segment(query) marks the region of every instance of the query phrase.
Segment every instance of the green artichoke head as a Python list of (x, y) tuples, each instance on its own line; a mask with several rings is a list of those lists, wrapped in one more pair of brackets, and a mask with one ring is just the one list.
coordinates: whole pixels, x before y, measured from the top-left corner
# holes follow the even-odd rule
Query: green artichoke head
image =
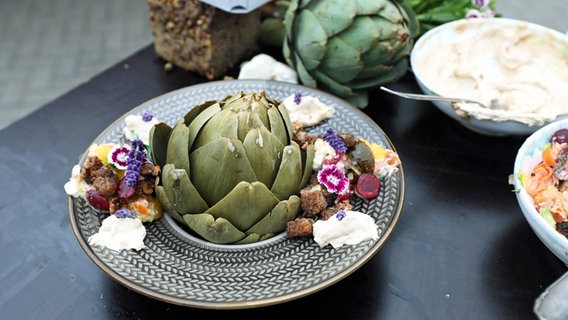
[(321, 88), (339, 96), (360, 107), (364, 107), (368, 104), (367, 89), (396, 80), (403, 76), (408, 68), (408, 60), (418, 29), (418, 21), (414, 13), (405, 1), (389, 0), (292, 0), (285, 15), (284, 23), (286, 29), (282, 52), (288, 64), (296, 70), (301, 81), (304, 85)]
[(150, 134), (150, 144), (154, 163), (162, 168), (161, 177), (156, 186), (156, 194), (167, 213), (205, 239), (215, 243), (249, 243), (266, 239), (285, 230), (287, 222), (294, 219), (300, 208), (299, 190), (306, 185), (310, 177), (313, 157), (313, 145), (303, 151), (292, 139), (292, 128), (286, 108), (278, 101), (272, 99), (264, 92), (248, 94), (240, 92), (219, 101), (208, 101), (193, 108), (172, 127), (164, 123), (155, 124)]

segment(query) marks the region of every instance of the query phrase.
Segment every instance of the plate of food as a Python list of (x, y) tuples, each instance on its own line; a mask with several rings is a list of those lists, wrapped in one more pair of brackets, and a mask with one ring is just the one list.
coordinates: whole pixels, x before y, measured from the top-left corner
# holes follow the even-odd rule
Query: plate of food
[[(124, 114), (101, 133), (82, 156), (65, 188), (69, 196), (69, 212), (72, 228), (79, 243), (91, 260), (113, 279), (131, 289), (154, 299), (190, 307), (220, 309), (252, 308), (290, 301), (323, 289), (347, 277), (374, 256), (384, 244), (394, 229), (402, 210), (405, 191), (404, 174), (394, 146), (383, 130), (358, 109), (327, 93), (295, 84), (263, 80), (227, 80), (200, 84), (170, 92), (148, 101)], [(246, 128), (231, 138), (220, 132), (228, 127)], [(264, 124), (252, 125), (253, 118)], [(227, 180), (239, 182), (228, 185)]]

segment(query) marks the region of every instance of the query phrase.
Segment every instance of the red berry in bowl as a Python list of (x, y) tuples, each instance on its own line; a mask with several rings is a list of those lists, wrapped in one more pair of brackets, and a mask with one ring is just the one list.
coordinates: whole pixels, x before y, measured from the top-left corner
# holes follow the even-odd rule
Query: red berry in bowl
[(568, 142), (568, 129), (560, 129), (553, 134), (551, 138), (551, 142), (564, 143)]
[(357, 193), (364, 198), (368, 199), (372, 199), (378, 196), (380, 189), (380, 180), (373, 174), (367, 173), (363, 173), (359, 178), (356, 184), (356, 189), (355, 187)]
[(86, 197), (89, 204), (93, 207), (98, 210), (104, 211), (108, 211), (109, 209), (110, 204), (107, 198), (99, 194), (95, 189), (91, 189), (86, 192)]

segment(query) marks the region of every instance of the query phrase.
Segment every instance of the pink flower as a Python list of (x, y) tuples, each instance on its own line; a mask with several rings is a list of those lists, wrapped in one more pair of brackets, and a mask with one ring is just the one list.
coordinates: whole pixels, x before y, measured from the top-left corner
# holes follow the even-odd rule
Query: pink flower
[(340, 194), (346, 193), (349, 189), (350, 182), (343, 171), (342, 171), (335, 165), (331, 165), (329, 166), (324, 166), (322, 170), (319, 171), (317, 176), (318, 182), (325, 186), (329, 192)]
[(126, 145), (122, 146), (124, 147), (114, 147), (109, 153), (107, 159), (110, 164), (114, 165), (117, 169), (122, 170), (126, 170), (127, 168), (127, 161), (130, 150), (130, 147)]

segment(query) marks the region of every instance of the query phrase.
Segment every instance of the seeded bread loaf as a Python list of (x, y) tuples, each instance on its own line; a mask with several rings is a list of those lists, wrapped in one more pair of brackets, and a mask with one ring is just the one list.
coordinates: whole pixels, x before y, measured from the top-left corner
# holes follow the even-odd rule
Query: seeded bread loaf
[(231, 14), (196, 0), (147, 0), (150, 7), (150, 24), (156, 53), (165, 60), (184, 69), (195, 72), (211, 80), (223, 76), (229, 68), (253, 53), (257, 49), (261, 23), (260, 8), (246, 14)]

